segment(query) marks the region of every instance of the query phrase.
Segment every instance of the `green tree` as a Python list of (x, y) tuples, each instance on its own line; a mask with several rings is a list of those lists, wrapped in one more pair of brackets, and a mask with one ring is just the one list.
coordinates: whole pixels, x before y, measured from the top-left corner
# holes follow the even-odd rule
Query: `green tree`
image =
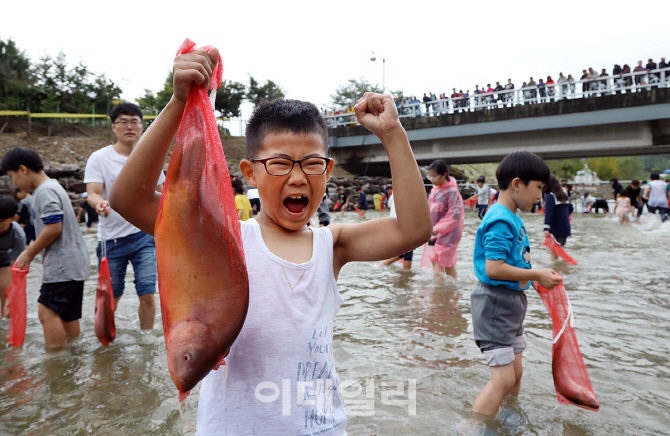
[(157, 115), (162, 108), (159, 108), (158, 105), (156, 95), (149, 89), (144, 88), (144, 96), (134, 99), (142, 111), (144, 113), (150, 115)]
[(254, 77), (250, 75), (249, 86), (245, 98), (257, 106), (262, 99), (270, 100), (280, 98), (284, 98), (285, 94), (282, 88), (274, 82), (270, 80), (267, 80), (264, 85), (260, 86), (258, 81)]
[(353, 79), (349, 79), (346, 85), (341, 85), (336, 89), (335, 93), (330, 95), (332, 104), (336, 107), (341, 108), (354, 105), (357, 99), (361, 97), (366, 92), (370, 92), (381, 93), (382, 91), (381, 87), (377, 84), (373, 85), (368, 82), (365, 78), (361, 77), (359, 80)]
[(30, 61), (24, 51), (21, 51), (13, 40), (9, 39), (6, 42), (0, 39), (0, 109), (9, 110), (26, 110), (29, 106), (29, 101), (32, 95), (32, 86), (34, 82), (34, 75), (32, 70)]
[(666, 169), (670, 169), (670, 155), (651, 155), (649, 156), (644, 156), (640, 158), (643, 166), (642, 172), (646, 174), (653, 172), (661, 172)]
[[(382, 93), (382, 88), (377, 84), (373, 85), (364, 78), (362, 76), (359, 80), (353, 79), (349, 79), (346, 85), (341, 85), (336, 89), (335, 93), (330, 95), (332, 105), (337, 108), (342, 108), (353, 105), (355, 104), (356, 100), (363, 96), (364, 92), (369, 92)], [(404, 91), (400, 90), (390, 91), (389, 92), (393, 97), (395, 101), (401, 101), (404, 97)]]
[(609, 180), (612, 178), (618, 178), (618, 171), (616, 163), (616, 158), (612, 157), (603, 157), (599, 158), (590, 158), (585, 160), (585, 162), (591, 170), (595, 172), (600, 180)]
[(163, 84), (163, 88), (154, 95), (153, 91), (145, 88), (143, 96), (135, 100), (142, 110), (148, 114), (156, 115), (161, 112), (170, 100), (173, 93), (173, 82), (174, 74), (173, 72), (169, 72)]
[(173, 94), (173, 88), (174, 74), (171, 70), (167, 76), (163, 86), (163, 89), (158, 92), (156, 96), (157, 102), (157, 106), (160, 108), (159, 111), (163, 109), (167, 104), (170, 100)]
[(617, 171), (617, 177), (623, 180), (630, 180), (638, 177), (642, 174), (643, 166), (641, 161), (639, 157), (635, 156), (629, 156), (627, 157), (619, 157), (615, 159)]
[(584, 162), (580, 159), (558, 159), (556, 160), (547, 160), (546, 162), (549, 167), (552, 174), (556, 175), (559, 179), (564, 178), (568, 179), (574, 177), (577, 171), (581, 170), (584, 166)]
[(221, 116), (225, 118), (236, 117), (240, 117), (240, 106), (245, 96), (246, 91), (244, 83), (223, 80), (216, 92), (215, 109), (220, 112)]
[(107, 114), (110, 112), (115, 101), (120, 99), (122, 91), (120, 87), (111, 80), (106, 78), (105, 74), (100, 74), (96, 76), (95, 80), (91, 86), (91, 95), (96, 114)]

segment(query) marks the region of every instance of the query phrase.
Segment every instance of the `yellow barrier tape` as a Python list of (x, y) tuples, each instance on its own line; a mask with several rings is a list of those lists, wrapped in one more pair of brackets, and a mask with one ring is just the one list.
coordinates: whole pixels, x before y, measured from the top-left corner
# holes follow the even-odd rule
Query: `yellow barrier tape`
[(81, 114), (59, 113), (31, 113), (28, 115), (32, 118), (109, 118), (108, 115), (98, 114)]
[(29, 112), (25, 111), (10, 111), (6, 110), (4, 111), (0, 111), (0, 116), (14, 116), (29, 115)]
[[(32, 118), (104, 118), (108, 119), (110, 117), (108, 115), (100, 114), (83, 114), (61, 113), (30, 113), (26, 111), (0, 111), (0, 116), (29, 116)], [(157, 115), (146, 115), (142, 117), (145, 120), (153, 120), (157, 118)], [(230, 118), (217, 118), (218, 121), (230, 121)]]

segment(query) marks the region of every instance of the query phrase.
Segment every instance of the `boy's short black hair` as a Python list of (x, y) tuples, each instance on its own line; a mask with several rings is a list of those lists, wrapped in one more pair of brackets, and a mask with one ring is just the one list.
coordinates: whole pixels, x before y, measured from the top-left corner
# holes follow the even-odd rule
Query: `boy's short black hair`
[(485, 183), (485, 179), (486, 180), (484, 176), (480, 176), (476, 181), (477, 183), (482, 182), (480, 183)]
[(500, 190), (507, 190), (510, 182), (516, 178), (518, 178), (526, 185), (534, 180), (547, 184), (551, 174), (547, 165), (540, 157), (533, 153), (526, 151), (517, 151), (506, 156), (499, 165), (496, 172), (496, 176)]
[(274, 100), (263, 100), (255, 107), (246, 127), (246, 142), (247, 158), (250, 159), (258, 157), (265, 134), (274, 133), (289, 132), (295, 134), (306, 135), (315, 133), (322, 137), (324, 147), (324, 153), (327, 153), (328, 143), (328, 134), (326, 122), (321, 112), (314, 104), (304, 101), (289, 99), (276, 99)]
[(659, 174), (657, 173), (651, 173), (650, 178), (652, 180), (659, 180), (660, 178)]
[(0, 195), (0, 219), (6, 219), (14, 217), (18, 210), (18, 205), (16, 201), (12, 198), (8, 196), (4, 195)]
[(141, 120), (143, 117), (140, 107), (132, 103), (127, 102), (123, 102), (115, 106), (111, 111), (109, 115), (112, 123), (121, 115), (138, 116)]
[(19, 166), (23, 165), (32, 171), (37, 172), (41, 171), (45, 168), (39, 155), (36, 151), (23, 147), (16, 147), (7, 152), (2, 159), (0, 166), (3, 172), (12, 171), (18, 171)]
[(435, 160), (429, 165), (428, 170), (434, 170), (437, 175), (440, 176), (446, 174), (448, 178), (450, 176), (448, 164), (443, 160)]

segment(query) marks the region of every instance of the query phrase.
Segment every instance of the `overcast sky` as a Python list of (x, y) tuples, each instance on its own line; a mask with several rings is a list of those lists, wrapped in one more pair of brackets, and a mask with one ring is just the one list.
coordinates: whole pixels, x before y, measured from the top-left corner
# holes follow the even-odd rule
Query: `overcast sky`
[[(398, 89), (421, 98), (424, 92), (449, 93), (453, 87), (464, 90), (511, 78), (517, 87), (530, 76), (536, 78), (572, 74), (578, 79), (583, 68), (610, 69), (616, 63), (627, 63), (633, 68), (638, 60), (670, 58), (670, 4), (666, 1), (624, 2), (577, 1), (549, 2), (508, 1), (504, 2), (396, 1), (225, 1), (155, 2), (133, 1), (129, 2), (43, 1), (4, 2), (0, 19), (0, 39), (14, 39), (35, 63), (42, 54), (57, 55), (61, 49), (73, 64), (81, 61), (95, 72), (104, 73), (123, 88), (123, 98), (132, 101), (143, 94), (143, 89), (160, 90), (178, 47), (187, 36), (200, 45), (216, 45), (222, 52), (225, 79), (248, 83), (249, 73), (261, 82), (272, 79), (285, 90), (287, 97), (308, 100), (320, 106), (329, 104), (330, 94), (349, 79), (362, 77), (382, 85), (382, 57), (386, 56), (386, 87), (392, 90)], [(376, 62), (369, 61), (373, 49), (378, 57)], [(248, 117), (248, 107), (242, 117)]]

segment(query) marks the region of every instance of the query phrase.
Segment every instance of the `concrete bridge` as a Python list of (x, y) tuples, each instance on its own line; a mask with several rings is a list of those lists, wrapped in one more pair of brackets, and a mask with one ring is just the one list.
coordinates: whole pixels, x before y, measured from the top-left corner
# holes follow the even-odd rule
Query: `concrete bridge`
[[(548, 159), (655, 154), (670, 154), (670, 88), (657, 88), (637, 92), (523, 105), (411, 118), (400, 118), (406, 130), (416, 158), (420, 165), (426, 165), (436, 159), (443, 159), (452, 164), (498, 162), (506, 155), (517, 150), (528, 150)], [(337, 163), (352, 173), (371, 175), (386, 175), (390, 173), (387, 156), (379, 140), (362, 126), (348, 125), (329, 129), (330, 153)]]

